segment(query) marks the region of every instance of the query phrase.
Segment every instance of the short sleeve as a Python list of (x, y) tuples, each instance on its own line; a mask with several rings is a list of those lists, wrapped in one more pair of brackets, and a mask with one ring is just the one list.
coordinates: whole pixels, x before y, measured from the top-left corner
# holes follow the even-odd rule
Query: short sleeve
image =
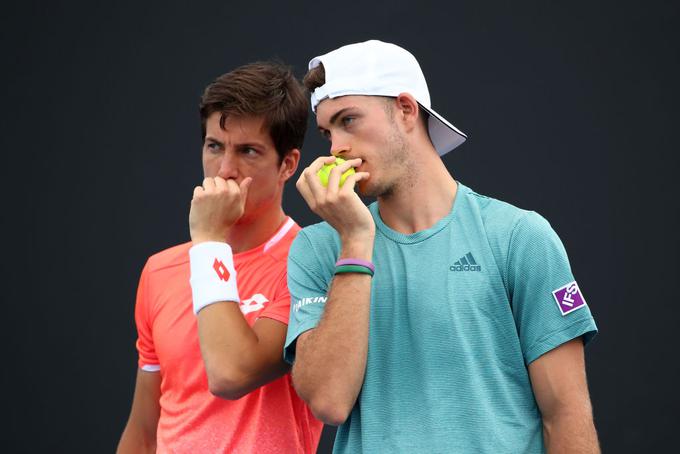
[(278, 282), (275, 289), (273, 301), (269, 304), (266, 307), (258, 316), (258, 318), (269, 318), (285, 324), (288, 324), (290, 306), (290, 293), (287, 286), (287, 274), (284, 272)]
[(148, 262), (142, 271), (138, 287), (135, 308), (135, 319), (138, 336), (136, 347), (138, 351), (138, 365), (140, 369), (151, 372), (160, 370), (160, 366), (153, 341), (152, 320), (150, 313), (151, 302), (148, 293)]
[(508, 288), (511, 300), (513, 314), (517, 327), (525, 362), (529, 364), (545, 353), (572, 339), (583, 335), (584, 343), (589, 342), (598, 331), (588, 306), (573, 276), (566, 252), (559, 238), (546, 220), (536, 213), (528, 211), (515, 225), (508, 247), (507, 264)]
[(327, 297), (328, 288), (331, 277), (319, 258), (323, 252), (313, 246), (304, 229), (298, 234), (291, 247), (288, 258), (288, 286), (291, 297), (289, 323), (284, 351), (284, 359), (291, 364), (294, 362), (296, 341), (301, 334), (317, 326), (323, 313)]

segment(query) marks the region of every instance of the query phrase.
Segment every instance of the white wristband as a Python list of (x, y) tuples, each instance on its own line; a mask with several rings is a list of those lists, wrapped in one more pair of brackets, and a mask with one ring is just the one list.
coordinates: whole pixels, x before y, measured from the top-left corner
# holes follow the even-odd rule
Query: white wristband
[(224, 301), (240, 303), (231, 248), (228, 244), (220, 242), (204, 242), (189, 248), (191, 274), (190, 281), (192, 292), (194, 313), (196, 314), (205, 307), (211, 304)]

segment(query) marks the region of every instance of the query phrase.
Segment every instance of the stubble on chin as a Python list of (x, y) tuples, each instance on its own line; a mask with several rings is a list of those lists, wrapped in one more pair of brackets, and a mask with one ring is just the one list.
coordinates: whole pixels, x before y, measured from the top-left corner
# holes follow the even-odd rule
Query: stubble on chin
[[(393, 128), (389, 136), (384, 150), (388, 150), (381, 155), (381, 160), (386, 166), (391, 165), (390, 174), (396, 176), (388, 182), (382, 182), (376, 181), (375, 186), (368, 188), (365, 195), (373, 197), (379, 197), (384, 200), (388, 200), (393, 197), (399, 192), (411, 188), (415, 186), (417, 172), (416, 167), (412, 161), (412, 155), (405, 140), (396, 128)], [(370, 180), (366, 182), (370, 184)]]

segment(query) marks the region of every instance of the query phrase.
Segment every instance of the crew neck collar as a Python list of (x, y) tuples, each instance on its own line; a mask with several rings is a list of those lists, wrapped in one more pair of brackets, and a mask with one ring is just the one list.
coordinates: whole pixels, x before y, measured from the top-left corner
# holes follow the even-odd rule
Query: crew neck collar
[(403, 244), (414, 244), (426, 240), (439, 232), (450, 224), (455, 218), (465, 201), (465, 197), (469, 190), (466, 186), (456, 180), (457, 186), (457, 192), (451, 209), (448, 214), (439, 220), (429, 228), (410, 234), (405, 234), (397, 231), (386, 225), (382, 219), (379, 212), (379, 205), (377, 201), (369, 205), (369, 209), (374, 219), (377, 229), (387, 238), (395, 242)]

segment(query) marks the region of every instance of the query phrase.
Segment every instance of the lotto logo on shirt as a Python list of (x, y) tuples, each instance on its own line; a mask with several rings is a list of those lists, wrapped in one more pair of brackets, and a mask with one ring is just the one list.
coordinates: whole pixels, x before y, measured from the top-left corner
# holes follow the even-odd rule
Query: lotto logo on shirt
[(265, 303), (267, 303), (270, 301), (264, 295), (257, 293), (259, 294), (254, 294), (250, 299), (242, 300), (239, 306), (242, 313), (245, 314), (263, 309), (265, 307)]
[(556, 289), (552, 293), (563, 316), (564, 316), (576, 310), (586, 306), (586, 303), (575, 280), (560, 288)]

